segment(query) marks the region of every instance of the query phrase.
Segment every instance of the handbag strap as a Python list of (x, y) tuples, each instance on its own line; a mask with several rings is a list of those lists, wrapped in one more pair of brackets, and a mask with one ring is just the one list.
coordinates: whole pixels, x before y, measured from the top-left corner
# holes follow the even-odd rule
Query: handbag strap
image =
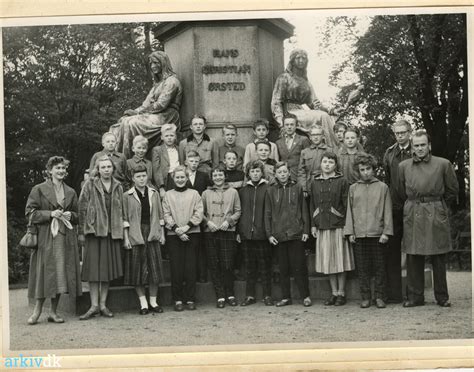
[(27, 227), (30, 227), (34, 225), (32, 222), (32, 217), (33, 213), (35, 210), (34, 208), (29, 214), (28, 222)]

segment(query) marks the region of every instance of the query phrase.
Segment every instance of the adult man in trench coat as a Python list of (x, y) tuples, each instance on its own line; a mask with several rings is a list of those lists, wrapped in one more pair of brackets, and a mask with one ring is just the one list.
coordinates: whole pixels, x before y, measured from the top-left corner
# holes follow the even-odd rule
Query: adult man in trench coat
[(413, 158), (404, 161), (399, 164), (399, 187), (400, 197), (405, 201), (403, 213), (404, 217), (402, 249), (407, 255), (407, 276), (408, 282), (407, 294), (408, 300), (402, 305), (405, 307), (424, 306), (424, 276), (425, 256), (430, 256), (433, 269), (434, 293), (438, 305), (442, 307), (450, 307), (446, 276), (446, 255), (452, 248), (449, 220), (449, 211), (448, 206), (456, 200), (459, 187), (453, 166), (448, 160), (430, 155), (431, 145), (429, 135), (423, 130), (419, 130), (413, 133), (411, 141), (413, 152)]

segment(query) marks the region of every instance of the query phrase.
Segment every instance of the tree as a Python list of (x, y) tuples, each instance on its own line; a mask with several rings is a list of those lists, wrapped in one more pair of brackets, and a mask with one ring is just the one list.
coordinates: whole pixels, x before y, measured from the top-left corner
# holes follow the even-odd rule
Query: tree
[[(364, 110), (357, 112), (370, 127), (382, 127), (371, 133), (389, 134), (388, 126), (401, 117), (411, 117), (416, 127), (424, 127), (432, 139), (432, 151), (434, 155), (445, 157), (456, 164), (458, 176), (461, 185), (460, 204), (465, 206), (466, 198), (465, 189), (467, 121), (468, 109), (468, 82), (466, 20), (466, 14), (437, 14), (433, 15), (387, 15), (374, 17), (366, 33), (355, 42), (355, 49), (350, 61), (344, 66), (351, 66), (365, 87), (362, 104)], [(336, 83), (343, 73), (344, 67), (333, 72), (333, 79)], [(349, 89), (341, 91), (339, 99), (344, 100)], [(377, 146), (385, 139), (390, 136), (383, 136), (381, 141), (376, 141)]]
[(138, 107), (151, 87), (152, 79), (147, 72), (149, 51), (153, 49), (152, 41), (144, 35), (151, 26), (144, 24), (101, 24), (3, 28), (3, 39), (6, 174), (8, 195), (9, 225), (9, 238), (14, 235), (14, 225), (21, 231), (26, 198), (32, 186), (42, 181), (44, 165), (51, 155), (63, 155), (71, 161), (67, 183), (79, 191), (79, 186), (92, 154), (100, 149), (101, 136), (122, 114), (125, 109)]

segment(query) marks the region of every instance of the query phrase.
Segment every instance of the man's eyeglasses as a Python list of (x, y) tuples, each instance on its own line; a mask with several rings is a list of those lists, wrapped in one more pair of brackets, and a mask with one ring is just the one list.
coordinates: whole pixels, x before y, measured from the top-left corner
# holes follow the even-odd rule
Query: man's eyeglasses
[(407, 134), (409, 132), (407, 131), (402, 131), (398, 132), (394, 132), (394, 135), (397, 136), (403, 136)]

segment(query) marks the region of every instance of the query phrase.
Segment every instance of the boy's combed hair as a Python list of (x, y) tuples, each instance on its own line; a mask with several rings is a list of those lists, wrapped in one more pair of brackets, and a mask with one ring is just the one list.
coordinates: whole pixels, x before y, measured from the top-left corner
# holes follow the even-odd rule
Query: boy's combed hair
[(291, 113), (286, 113), (284, 117), (283, 118), (282, 122), (284, 123), (286, 119), (294, 119), (298, 124), (298, 120), (297, 116)]
[(134, 175), (137, 173), (146, 172), (147, 172), (147, 169), (145, 165), (143, 164), (138, 164), (137, 166), (131, 169), (131, 174)]
[(333, 130), (335, 132), (340, 131), (338, 130), (342, 128), (346, 131), (348, 128), (348, 127), (347, 123), (341, 121), (339, 122), (338, 122), (334, 125)]
[(172, 132), (172, 133), (176, 134), (177, 128), (175, 124), (169, 123), (168, 124), (164, 124), (161, 128), (161, 133), (162, 135), (168, 132)]
[(138, 135), (134, 137), (133, 142), (133, 146), (138, 146), (136, 145), (142, 144), (148, 147), (148, 139), (145, 137), (141, 135)]
[(277, 162), (274, 166), (274, 170), (276, 173), (277, 169), (278, 169), (284, 166), (288, 169), (289, 169), (287, 162), (283, 161), (281, 161)]
[(333, 152), (329, 151), (325, 151), (321, 156), (321, 163), (323, 159), (324, 158), (331, 159), (335, 161), (336, 167), (338, 166), (338, 159), (337, 155)]
[(250, 161), (250, 162), (246, 164), (245, 170), (246, 178), (249, 179), (250, 179), (250, 170), (256, 169), (260, 169), (262, 173), (262, 178), (265, 170), (263, 162), (259, 160), (253, 160), (255, 161)]
[(406, 127), (408, 131), (410, 131), (412, 130), (412, 126), (411, 125), (407, 120), (403, 119), (397, 121), (392, 125), (392, 129), (398, 126), (404, 126)]
[(98, 157), (95, 162), (93, 171), (91, 175), (93, 177), (99, 177), (99, 166), (100, 162), (107, 161), (108, 161), (112, 164), (113, 172), (115, 172), (116, 168), (116, 167), (111, 158), (106, 155), (105, 155)]
[(224, 130), (226, 129), (235, 131), (237, 134), (237, 127), (233, 124), (227, 124), (222, 127), (222, 131), (223, 135), (225, 132)]
[(200, 114), (195, 114), (191, 120), (191, 124), (192, 122), (192, 120), (195, 119), (201, 119), (203, 120), (205, 125), (207, 124), (207, 120), (205, 116)]
[(355, 133), (359, 139), (361, 134), (359, 129), (353, 126), (349, 126), (345, 131), (344, 135), (349, 132)]
[(255, 143), (255, 149), (258, 149), (258, 146), (263, 144), (267, 146), (271, 149), (271, 146), (269, 141), (267, 140), (260, 140), (256, 142)]
[(106, 137), (110, 136), (114, 137), (115, 141), (116, 140), (118, 139), (116, 138), (115, 134), (109, 131), (110, 132), (106, 132), (102, 135), (101, 142), (103, 142)]
[(414, 131), (411, 138), (411, 144), (413, 140), (413, 138), (417, 137), (417, 138), (425, 136), (428, 140), (428, 143), (431, 143), (431, 138), (425, 129), (419, 129), (415, 131)]
[(192, 157), (197, 157), (201, 158), (200, 157), (199, 153), (195, 150), (189, 150), (186, 154), (186, 159)]
[(210, 174), (212, 179), (212, 176), (216, 171), (221, 172), (225, 174), (226, 170), (223, 164), (219, 164), (215, 166), (214, 166), (211, 171)]
[(353, 165), (353, 169), (358, 173), (359, 173), (359, 165), (371, 166), (375, 172), (378, 164), (376, 157), (371, 154), (366, 153), (362, 153), (357, 155), (356, 154), (355, 160)]
[(181, 165), (178, 165), (172, 172), (172, 177), (174, 178), (176, 173), (180, 172), (184, 172), (187, 178), (189, 178), (189, 172), (185, 166)]
[(236, 151), (232, 150), (227, 150), (224, 154), (224, 159), (226, 158), (227, 154), (234, 154), (238, 160), (238, 155)]
[(263, 118), (258, 118), (260, 119), (255, 120), (253, 124), (253, 128), (254, 130), (259, 126), (265, 126), (265, 127), (268, 131), (269, 127), (269, 121), (267, 119)]

